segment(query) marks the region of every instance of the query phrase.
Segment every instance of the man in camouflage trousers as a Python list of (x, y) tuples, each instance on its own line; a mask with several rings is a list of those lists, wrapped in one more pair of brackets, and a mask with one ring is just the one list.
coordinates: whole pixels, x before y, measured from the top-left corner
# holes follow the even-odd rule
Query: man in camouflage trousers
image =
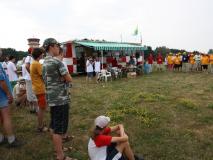
[(69, 117), (69, 104), (70, 100), (69, 95), (67, 89), (67, 83), (71, 82), (72, 80), (71, 75), (67, 72), (66, 68), (62, 62), (56, 58), (55, 57), (59, 55), (59, 44), (56, 40), (52, 38), (47, 38), (44, 42), (43, 46), (46, 51), (47, 56), (45, 57), (42, 70), (42, 76), (44, 80), (46, 89), (46, 96), (48, 104), (50, 108), (50, 113), (51, 117), (50, 128), (52, 129), (53, 133), (53, 141), (55, 149), (57, 155), (56, 156), (57, 160), (71, 160), (71, 158), (69, 157), (65, 157), (63, 152), (62, 145), (62, 136), (67, 132)]

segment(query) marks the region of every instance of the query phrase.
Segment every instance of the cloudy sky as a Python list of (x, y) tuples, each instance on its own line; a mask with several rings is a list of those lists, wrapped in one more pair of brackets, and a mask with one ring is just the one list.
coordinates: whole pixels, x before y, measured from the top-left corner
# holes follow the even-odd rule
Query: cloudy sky
[(121, 34), (123, 41), (134, 42), (140, 42), (140, 35), (136, 36), (132, 36), (135, 29), (138, 26), (140, 34), (142, 34), (143, 44), (151, 46), (154, 48), (157, 46), (165, 46), (172, 48), (185, 49), (189, 51), (198, 50), (202, 52), (207, 52), (209, 48), (213, 48), (213, 0), (37, 0), (33, 1), (29, 0), (0, 0), (0, 47), (4, 48), (11, 47), (20, 50), (28, 50), (27, 38), (34, 37), (40, 38), (42, 43), (45, 38), (53, 37), (60, 41), (65, 41), (75, 39), (89, 38), (90, 39), (103, 39), (113, 41), (121, 41)]

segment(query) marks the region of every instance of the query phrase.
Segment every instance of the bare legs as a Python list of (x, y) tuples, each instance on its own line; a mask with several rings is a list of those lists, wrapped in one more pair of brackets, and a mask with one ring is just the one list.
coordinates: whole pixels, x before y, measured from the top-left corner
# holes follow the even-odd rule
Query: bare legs
[(135, 160), (133, 152), (130, 146), (129, 142), (123, 142), (119, 143), (116, 147), (116, 148), (119, 152), (124, 154), (127, 158), (129, 160)]

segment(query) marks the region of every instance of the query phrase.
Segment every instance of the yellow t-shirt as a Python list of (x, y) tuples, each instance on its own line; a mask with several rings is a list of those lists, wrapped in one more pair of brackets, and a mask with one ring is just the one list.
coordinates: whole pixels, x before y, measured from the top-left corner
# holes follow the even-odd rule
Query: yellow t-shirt
[(208, 65), (209, 63), (209, 57), (207, 56), (202, 56), (201, 59), (201, 64), (204, 65)]
[(173, 64), (172, 58), (173, 57), (169, 55), (167, 58), (168, 65), (169, 64)]
[(210, 64), (213, 64), (213, 54), (211, 54), (209, 60), (210, 60)]
[(174, 64), (179, 65), (180, 63), (180, 59), (177, 55), (174, 59)]
[(44, 94), (45, 92), (45, 87), (42, 77), (42, 66), (39, 62), (34, 60), (31, 64), (30, 67), (30, 74), (32, 82), (32, 88), (34, 92), (36, 95), (40, 94)]

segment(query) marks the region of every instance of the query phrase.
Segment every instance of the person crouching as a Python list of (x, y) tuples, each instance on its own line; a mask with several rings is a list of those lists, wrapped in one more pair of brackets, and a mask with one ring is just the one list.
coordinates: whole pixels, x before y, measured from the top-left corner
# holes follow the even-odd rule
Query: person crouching
[(14, 86), (13, 91), (13, 95), (15, 102), (15, 104), (17, 107), (22, 106), (26, 106), (27, 102), (26, 87), (25, 79), (23, 77), (19, 77), (18, 83)]

